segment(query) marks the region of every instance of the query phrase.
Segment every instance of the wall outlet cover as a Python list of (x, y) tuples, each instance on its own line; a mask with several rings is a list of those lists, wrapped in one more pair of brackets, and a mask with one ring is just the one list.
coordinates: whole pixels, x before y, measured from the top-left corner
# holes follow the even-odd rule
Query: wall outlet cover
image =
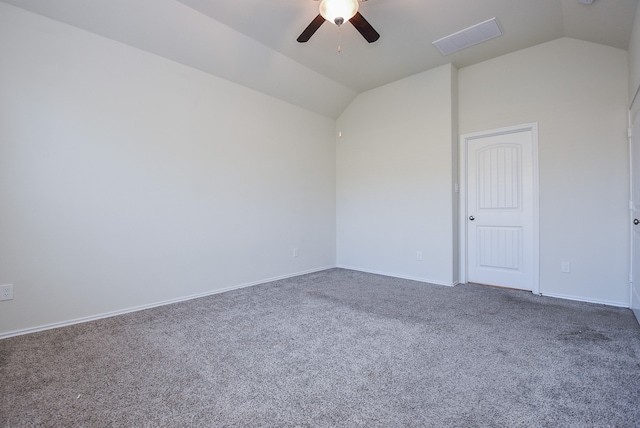
[(6, 285), (0, 285), (0, 301), (11, 300), (13, 299), (13, 286), (12, 284), (8, 284)]

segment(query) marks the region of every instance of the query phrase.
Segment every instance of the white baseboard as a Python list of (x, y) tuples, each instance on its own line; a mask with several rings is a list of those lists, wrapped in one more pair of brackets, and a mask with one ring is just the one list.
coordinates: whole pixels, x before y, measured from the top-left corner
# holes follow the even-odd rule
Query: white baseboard
[[(33, 333), (97, 320), (153, 308), (181, 302), (253, 286), (271, 282), (335, 268), (339, 268), (374, 274), (432, 284), (451, 287), (459, 284), (458, 280), (452, 283), (435, 280), (410, 276), (343, 265), (328, 266), (265, 279), (223, 288), (210, 291), (163, 301), (85, 317), (25, 329), (17, 330), (0, 334), (0, 340), (15, 336)], [(541, 295), (549, 297), (607, 305), (612, 306), (629, 308), (629, 303), (586, 298), (575, 296), (542, 292)], [(633, 308), (633, 311), (640, 324), (640, 308)]]
[(541, 292), (540, 295), (548, 297), (560, 298), (563, 299), (577, 301), (606, 305), (611, 306), (628, 308), (629, 304), (625, 302), (608, 301), (608, 300), (593, 299), (576, 296), (567, 295), (552, 293)]
[(17, 330), (0, 334), (0, 340), (11, 337), (33, 333), (97, 320), (153, 308), (195, 299), (239, 289), (271, 282), (335, 268), (337, 266), (327, 266), (319, 268), (308, 270), (266, 279), (237, 285), (177, 298), (124, 309), (86, 317), (79, 318), (25, 329)]
[(355, 267), (342, 265), (338, 265), (337, 268), (352, 270), (361, 272), (374, 274), (396, 278), (410, 280), (437, 285), (448, 286), (452, 287), (458, 284), (458, 282), (449, 283), (441, 281), (433, 280), (432, 279), (415, 277), (393, 273), (390, 273), (381, 271), (377, 271)]

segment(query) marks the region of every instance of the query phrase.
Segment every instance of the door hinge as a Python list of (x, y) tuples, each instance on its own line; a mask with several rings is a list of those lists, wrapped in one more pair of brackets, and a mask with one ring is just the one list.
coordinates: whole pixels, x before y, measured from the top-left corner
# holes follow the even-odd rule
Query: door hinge
[(635, 206), (634, 207), (634, 202), (631, 200), (629, 200), (629, 208), (630, 210), (634, 210)]
[(633, 276), (631, 272), (629, 275), (629, 283), (633, 283)]
[(633, 130), (630, 126), (628, 129), (628, 138), (631, 138), (633, 135)]

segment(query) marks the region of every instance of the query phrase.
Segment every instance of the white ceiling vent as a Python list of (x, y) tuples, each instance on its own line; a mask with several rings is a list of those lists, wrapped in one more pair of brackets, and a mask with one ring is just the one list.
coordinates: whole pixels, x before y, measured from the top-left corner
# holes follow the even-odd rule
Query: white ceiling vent
[(441, 54), (445, 56), (469, 47), (483, 42), (502, 35), (502, 32), (499, 27), (495, 17), (477, 24), (435, 41), (431, 43), (439, 50)]

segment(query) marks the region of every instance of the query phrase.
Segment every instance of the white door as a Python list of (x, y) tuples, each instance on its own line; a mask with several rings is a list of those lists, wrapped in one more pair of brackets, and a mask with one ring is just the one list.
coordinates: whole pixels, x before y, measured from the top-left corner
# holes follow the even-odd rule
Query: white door
[(471, 282), (533, 291), (537, 291), (537, 226), (537, 183), (535, 168), (536, 133), (534, 125), (500, 132), (495, 131), (473, 137), (466, 137), (466, 193), (467, 281)]
[(640, 323), (640, 109), (633, 119), (631, 146), (631, 162), (632, 212), (633, 223), (632, 230), (632, 249), (631, 276), (632, 280), (631, 289), (631, 303), (630, 305)]

